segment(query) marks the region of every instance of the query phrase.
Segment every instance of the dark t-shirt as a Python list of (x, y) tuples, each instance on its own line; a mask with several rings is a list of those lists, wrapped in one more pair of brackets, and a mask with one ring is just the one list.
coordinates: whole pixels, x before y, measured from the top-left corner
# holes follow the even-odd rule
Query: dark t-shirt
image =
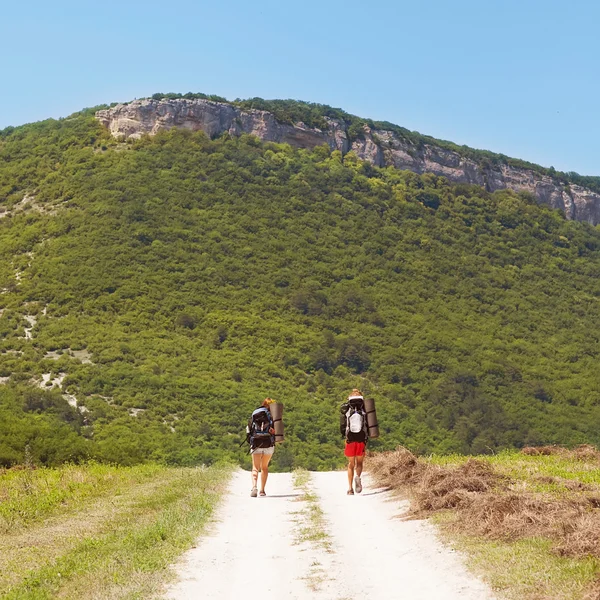
[(354, 432), (348, 432), (346, 438), (348, 442), (361, 442), (365, 443), (366, 441), (366, 435), (364, 431), (360, 431), (362, 432), (352, 433)]

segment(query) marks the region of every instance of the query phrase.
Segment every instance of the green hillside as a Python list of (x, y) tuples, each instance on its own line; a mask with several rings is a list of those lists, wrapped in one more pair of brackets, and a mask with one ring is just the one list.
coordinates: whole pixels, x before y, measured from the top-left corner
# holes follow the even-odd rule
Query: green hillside
[[(376, 399), (383, 436), (371, 447), (389, 450), (400, 443), (418, 452), (485, 453), (497, 448), (547, 443), (600, 443), (600, 376), (598, 371), (600, 232), (584, 223), (570, 222), (526, 196), (504, 191), (490, 194), (475, 186), (451, 185), (442, 178), (374, 167), (323, 147), (308, 152), (249, 138), (208, 140), (203, 134), (175, 131), (129, 143), (116, 143), (94, 119), (92, 110), (58, 121), (51, 120), (0, 132), (0, 379), (0, 466), (24, 461), (26, 452), (35, 461), (52, 464), (89, 457), (127, 464), (151, 460), (183, 465), (209, 463), (224, 456), (247, 461), (240, 443), (248, 414), (267, 394), (285, 403), (286, 443), (275, 453), (275, 467), (331, 468), (341, 463), (337, 408), (351, 387), (358, 386)], [(86, 413), (73, 408), (63, 394), (76, 398)]]

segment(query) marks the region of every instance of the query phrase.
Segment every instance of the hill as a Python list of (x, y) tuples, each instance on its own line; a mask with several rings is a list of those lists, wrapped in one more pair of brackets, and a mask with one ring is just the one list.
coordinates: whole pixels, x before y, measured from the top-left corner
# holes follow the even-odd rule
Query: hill
[(336, 411), (350, 388), (358, 386), (376, 398), (383, 436), (372, 447), (389, 450), (401, 443), (418, 452), (482, 452), (524, 444), (600, 442), (598, 362), (600, 233), (536, 203), (531, 195), (451, 183), (445, 178), (374, 166), (325, 147), (299, 149), (246, 136), (210, 139), (205, 135), (176, 129), (124, 143), (113, 138), (88, 110), (59, 121), (52, 120), (3, 131), (0, 140), (0, 464), (10, 465), (26, 458), (48, 464), (91, 457), (126, 464), (155, 460), (182, 465), (208, 463), (225, 456), (243, 461), (242, 431), (249, 412), (266, 394), (285, 403), (286, 442), (275, 454), (274, 467), (332, 468), (341, 464)]

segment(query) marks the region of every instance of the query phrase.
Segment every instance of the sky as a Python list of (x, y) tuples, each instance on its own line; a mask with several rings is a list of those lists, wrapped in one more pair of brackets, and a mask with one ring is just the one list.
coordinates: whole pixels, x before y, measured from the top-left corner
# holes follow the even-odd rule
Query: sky
[(150, 96), (156, 92), (201, 92), (234, 98), (290, 98), (328, 104), (366, 118), (385, 120), (432, 136), (585, 175), (600, 175), (600, 48), (599, 43), (600, 3), (594, 0), (487, 0), (381, 0), (374, 2), (347, 0), (252, 0), (239, 0), (117, 1), (32, 0), (6, 3), (0, 9), (0, 129), (42, 119), (64, 117), (85, 107)]

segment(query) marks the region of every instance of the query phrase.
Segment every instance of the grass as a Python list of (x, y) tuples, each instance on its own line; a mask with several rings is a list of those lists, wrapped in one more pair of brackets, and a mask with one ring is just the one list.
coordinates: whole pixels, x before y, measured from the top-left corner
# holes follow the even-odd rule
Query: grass
[(500, 591), (504, 597), (514, 600), (532, 599), (539, 600), (580, 600), (587, 597), (589, 591), (595, 584), (598, 572), (598, 560), (592, 557), (585, 559), (575, 559), (557, 556), (552, 551), (552, 541), (542, 538), (528, 538), (508, 543), (500, 541), (485, 540), (455, 535), (456, 547), (466, 553), (469, 558), (470, 567), (485, 578), (495, 590)]
[[(295, 488), (303, 492), (299, 500), (304, 503), (304, 507), (296, 513), (298, 526), (296, 544), (307, 543), (311, 545), (312, 549), (324, 551), (329, 554), (333, 553), (331, 539), (327, 530), (327, 524), (322, 510), (319, 504), (318, 497), (311, 489), (311, 475), (306, 469), (296, 469), (293, 474), (293, 484)], [(327, 570), (319, 559), (311, 561), (308, 575), (305, 579), (308, 586), (313, 592), (318, 592), (323, 584), (327, 579)]]
[[(0, 533), (0, 597), (12, 600), (57, 598), (90, 599), (153, 598), (159, 595), (172, 574), (168, 568), (182, 552), (191, 546), (215, 507), (230, 472), (227, 466), (191, 469), (175, 469), (152, 465), (121, 467), (102, 465), (88, 465), (39, 470), (10, 471), (0, 476), (0, 513), (3, 518), (3, 529)], [(21, 511), (16, 497), (20, 490), (23, 500)]]
[(319, 504), (318, 497), (311, 489), (310, 484), (310, 473), (303, 469), (297, 469), (293, 474), (293, 481), (294, 487), (304, 492), (299, 500), (306, 502), (305, 508), (299, 514), (303, 516), (303, 523), (299, 530), (299, 541), (307, 541), (313, 543), (327, 552), (331, 552), (331, 539), (327, 531), (327, 526), (322, 509)]
[(59, 469), (42, 468), (38, 469), (7, 470), (0, 477), (0, 533), (10, 533), (21, 527), (25, 527), (59, 512), (76, 509), (95, 498), (110, 493), (120, 494), (129, 486), (153, 480), (162, 469), (155, 465), (146, 465), (130, 469), (117, 469), (108, 465), (91, 463), (85, 466), (68, 465)]
[(523, 600), (599, 600), (600, 593), (600, 452), (588, 445), (575, 450), (553, 447), (506, 452), (482, 457), (449, 456), (420, 459), (403, 449), (377, 456), (371, 462), (372, 473), (379, 482), (402, 491), (411, 497), (410, 517), (431, 517), (449, 542), (467, 553), (471, 565), (507, 598)]
[[(495, 455), (478, 457), (478, 459), (491, 465), (495, 471), (512, 479), (515, 486), (520, 484), (522, 488), (534, 492), (554, 494), (568, 494), (577, 489), (584, 492), (586, 487), (591, 488), (587, 491), (600, 492), (600, 465), (596, 460), (576, 459), (572, 455), (566, 454), (540, 455), (526, 455), (513, 451), (505, 451)], [(437, 464), (450, 466), (454, 464), (456, 466), (464, 462), (465, 457), (432, 457), (431, 461)]]

